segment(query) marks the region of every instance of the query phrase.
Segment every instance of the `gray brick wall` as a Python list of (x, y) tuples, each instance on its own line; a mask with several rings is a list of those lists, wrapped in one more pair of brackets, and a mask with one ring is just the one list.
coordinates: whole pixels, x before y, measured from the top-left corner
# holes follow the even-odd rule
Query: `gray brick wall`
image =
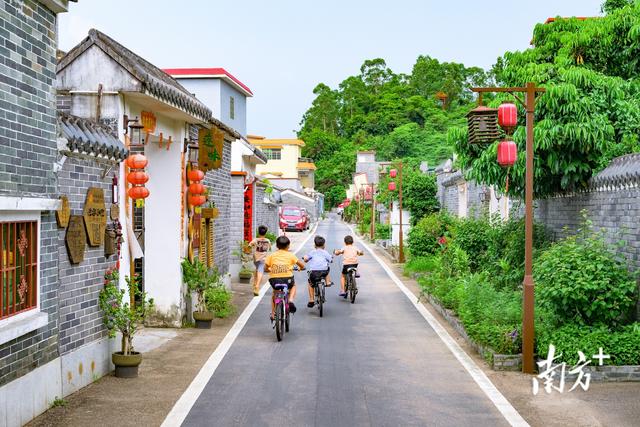
[[(452, 172), (442, 172), (437, 175), (437, 186), (438, 184), (437, 197), (441, 207), (454, 215), (458, 215), (460, 197), (458, 185), (465, 182), (462, 174), (457, 170)], [(471, 180), (467, 183), (466, 195), (462, 196), (467, 198), (467, 217), (478, 217), (488, 213), (489, 205), (488, 201), (482, 202), (480, 196), (484, 189), (484, 186), (478, 185)]]
[(53, 195), (56, 189), (53, 166), (57, 152), (55, 139), (56, 129), (55, 100), (53, 85), (55, 79), (56, 29), (56, 16), (38, 3), (26, 0), (5, 0), (0, 6), (0, 140), (0, 194), (19, 194), (40, 197)]
[[(104, 246), (94, 247), (87, 246), (84, 255), (84, 261), (79, 264), (71, 264), (65, 246), (65, 229), (58, 229), (57, 240), (60, 250), (58, 254), (60, 287), (59, 292), (59, 337), (60, 355), (65, 354), (78, 347), (106, 337), (106, 330), (103, 325), (102, 314), (98, 307), (98, 297), (104, 282), (103, 276), (106, 270), (115, 265), (116, 255), (106, 258), (104, 254)], [(104, 190), (106, 206), (108, 210), (111, 204), (111, 173), (102, 179), (103, 167), (91, 161), (73, 158), (68, 158), (58, 176), (60, 193), (68, 196), (72, 215), (82, 215), (88, 187), (98, 187)]]
[(263, 225), (267, 226), (270, 232), (271, 232), (278, 236), (278, 206), (274, 204), (264, 202), (266, 186), (257, 182), (255, 187), (254, 212), (255, 210), (254, 221), (254, 230), (257, 230), (258, 226)]
[[(53, 84), (55, 78), (56, 16), (38, 3), (26, 0), (5, 0), (0, 7), (0, 194), (11, 196), (54, 197), (56, 193), (56, 181), (53, 168), (57, 152), (56, 139), (56, 117)], [(0, 386), (5, 384), (58, 357), (58, 232), (53, 212), (43, 212), (41, 216), (40, 276), (41, 310), (49, 315), (49, 323), (44, 327), (15, 339), (0, 346)]]

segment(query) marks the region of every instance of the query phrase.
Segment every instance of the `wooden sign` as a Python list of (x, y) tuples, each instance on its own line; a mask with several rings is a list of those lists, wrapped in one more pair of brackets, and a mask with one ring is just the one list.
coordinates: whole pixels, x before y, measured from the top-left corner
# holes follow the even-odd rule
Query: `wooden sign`
[(88, 238), (89, 246), (99, 246), (103, 243), (107, 220), (107, 216), (103, 189), (95, 187), (90, 187), (87, 192), (87, 195), (83, 212), (84, 221)]
[(200, 247), (201, 233), (201, 228), (200, 226), (201, 222), (201, 218), (202, 218), (200, 213), (195, 213), (192, 218), (192, 246), (196, 248)]
[(66, 232), (65, 240), (69, 258), (72, 264), (80, 264), (84, 259), (84, 253), (86, 245), (86, 232), (83, 217), (78, 215), (72, 215), (71, 214)]
[(61, 207), (56, 212), (56, 219), (57, 223), (60, 228), (66, 228), (68, 225), (71, 212), (69, 202), (67, 196), (64, 195), (60, 197), (61, 203)]
[(119, 205), (117, 204), (112, 204), (110, 210), (110, 216), (111, 220), (115, 221), (119, 219)]
[(142, 111), (141, 114), (141, 123), (144, 127), (144, 131), (150, 133), (154, 133), (156, 129), (156, 119), (155, 115), (151, 112), (146, 111)]
[(219, 168), (222, 166), (222, 162), (224, 142), (224, 132), (216, 127), (209, 129), (200, 128), (198, 136), (199, 153), (198, 164), (200, 169), (204, 172), (210, 170)]

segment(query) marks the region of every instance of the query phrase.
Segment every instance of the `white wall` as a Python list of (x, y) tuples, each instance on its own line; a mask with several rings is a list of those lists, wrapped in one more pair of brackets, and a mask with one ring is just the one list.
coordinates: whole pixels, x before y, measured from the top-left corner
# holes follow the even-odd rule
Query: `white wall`
[[(391, 213), (392, 239), (392, 245), (399, 245), (399, 238), (400, 222), (398, 204), (397, 202), (393, 204), (393, 208)], [(410, 229), (410, 212), (404, 209), (403, 208), (402, 215), (403, 243), (405, 247), (407, 243), (408, 234)]]
[(176, 80), (190, 92), (194, 95), (210, 109), (211, 109), (214, 117), (220, 120), (221, 113), (220, 96), (220, 80), (211, 78), (206, 79), (204, 78), (180, 78), (176, 76)]

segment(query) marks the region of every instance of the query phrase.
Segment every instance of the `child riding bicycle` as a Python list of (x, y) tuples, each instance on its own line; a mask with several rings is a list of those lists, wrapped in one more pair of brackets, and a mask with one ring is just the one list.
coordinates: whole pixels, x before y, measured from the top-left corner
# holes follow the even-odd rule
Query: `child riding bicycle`
[(346, 298), (347, 294), (345, 290), (345, 286), (346, 276), (350, 268), (357, 268), (358, 264), (358, 257), (365, 254), (357, 248), (358, 247), (353, 246), (353, 237), (349, 235), (344, 237), (344, 241), (345, 245), (342, 249), (333, 251), (335, 255), (343, 255), (343, 265), (341, 279), (341, 288), (339, 296)]
[[(279, 236), (276, 241), (276, 246), (278, 250), (267, 256), (265, 262), (266, 271), (269, 273), (269, 282), (275, 293), (276, 285), (286, 284), (289, 289), (289, 311), (295, 314), (296, 308), (294, 302), (296, 291), (293, 272), (295, 264), (302, 270), (305, 268), (305, 264), (289, 251), (290, 241), (286, 236)], [(272, 294), (271, 315), (270, 317), (273, 321), (275, 312), (274, 294)]]
[(309, 280), (308, 287), (309, 297), (308, 308), (313, 308), (314, 304), (314, 299), (315, 293), (312, 284), (318, 282), (324, 278), (326, 278), (326, 287), (330, 287), (331, 285), (329, 274), (329, 265), (332, 261), (332, 256), (324, 249), (325, 245), (325, 239), (320, 236), (315, 236), (314, 241), (315, 249), (310, 252), (305, 256), (303, 258), (307, 264), (307, 268), (309, 271)]

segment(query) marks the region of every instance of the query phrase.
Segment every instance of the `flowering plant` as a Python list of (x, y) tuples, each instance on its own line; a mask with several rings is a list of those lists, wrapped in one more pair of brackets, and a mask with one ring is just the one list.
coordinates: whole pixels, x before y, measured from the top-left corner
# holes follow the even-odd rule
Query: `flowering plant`
[(125, 278), (129, 295), (133, 295), (136, 301), (133, 305), (128, 302), (128, 296), (126, 290), (118, 288), (119, 275), (117, 269), (108, 269), (104, 276), (105, 282), (104, 287), (99, 296), (99, 304), (104, 316), (104, 323), (107, 328), (110, 339), (114, 337), (118, 331), (122, 334), (122, 355), (130, 355), (133, 351), (133, 347), (132, 340), (139, 327), (148, 315), (154, 304), (151, 298), (147, 299), (146, 293), (142, 292), (138, 286), (138, 277), (134, 275), (131, 279), (128, 275)]

